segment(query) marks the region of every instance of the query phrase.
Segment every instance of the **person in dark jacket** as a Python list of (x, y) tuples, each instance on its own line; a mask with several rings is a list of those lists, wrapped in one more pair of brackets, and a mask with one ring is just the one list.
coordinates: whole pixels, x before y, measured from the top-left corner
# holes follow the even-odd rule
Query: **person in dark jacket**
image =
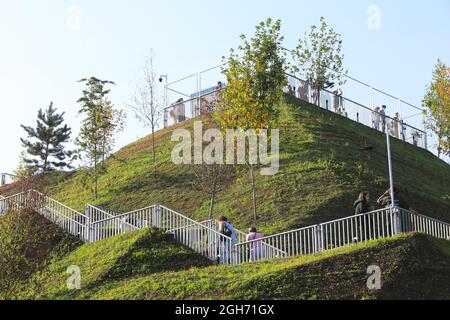
[(370, 203), (370, 197), (369, 192), (361, 192), (359, 195), (358, 199), (355, 203), (354, 205), (355, 209), (355, 215), (363, 214), (369, 212), (370, 212), (369, 201)]

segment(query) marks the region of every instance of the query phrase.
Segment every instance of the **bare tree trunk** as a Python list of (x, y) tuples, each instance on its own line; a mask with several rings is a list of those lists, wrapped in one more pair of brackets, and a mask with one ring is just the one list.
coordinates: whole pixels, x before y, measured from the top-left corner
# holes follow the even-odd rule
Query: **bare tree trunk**
[(97, 149), (97, 144), (94, 148), (95, 155), (94, 160), (94, 200), (97, 200), (97, 195), (98, 189), (97, 180), (98, 166)]
[(321, 89), (317, 88), (316, 93), (317, 97), (316, 102), (317, 102), (317, 106), (320, 107), (320, 90)]
[(152, 149), (153, 159), (153, 163), (157, 162), (156, 161), (155, 148), (155, 130), (153, 124), (152, 127)]
[(217, 191), (217, 175), (215, 179), (214, 179), (212, 191), (210, 205), (209, 215), (209, 219), (211, 220), (213, 215), (213, 211), (215, 203), (215, 199)]
[(253, 211), (253, 215), (254, 221), (256, 224), (257, 220), (257, 212), (256, 193), (255, 179), (254, 175), (253, 166), (254, 165), (250, 164), (250, 172), (252, 188), (252, 195)]
[(209, 220), (211, 220), (213, 216), (213, 211), (215, 203), (215, 198), (216, 196), (215, 191), (211, 196), (210, 203), (209, 216)]

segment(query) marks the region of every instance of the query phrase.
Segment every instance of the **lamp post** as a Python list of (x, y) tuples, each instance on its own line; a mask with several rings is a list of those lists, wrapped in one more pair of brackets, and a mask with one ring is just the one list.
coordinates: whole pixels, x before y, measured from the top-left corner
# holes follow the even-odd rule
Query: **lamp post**
[(388, 162), (389, 178), (390, 186), (391, 206), (390, 210), (393, 220), (393, 226), (392, 231), (393, 235), (397, 234), (400, 232), (402, 232), (402, 228), (401, 223), (399, 217), (399, 213), (397, 209), (395, 207), (395, 202), (394, 183), (392, 165), (391, 150), (390, 139), (389, 130), (386, 130), (387, 148), (388, 158)]
[(164, 75), (160, 75), (159, 80), (159, 82), (162, 82), (164, 78), (165, 79), (164, 94), (164, 99), (163, 118), (164, 116), (163, 123), (164, 128), (167, 128), (168, 124), (167, 113), (168, 95), (167, 90), (168, 92), (168, 75), (166, 74)]
[(167, 107), (168, 101), (167, 102), (168, 98), (167, 92), (168, 84), (168, 75), (166, 74), (164, 75), (160, 75), (159, 80), (161, 83), (165, 78), (164, 95), (164, 107)]
[(395, 204), (394, 186), (393, 175), (392, 167), (391, 150), (390, 139), (389, 130), (386, 130), (387, 149), (388, 159), (389, 180), (390, 184), (391, 202), (391, 206), (392, 208)]

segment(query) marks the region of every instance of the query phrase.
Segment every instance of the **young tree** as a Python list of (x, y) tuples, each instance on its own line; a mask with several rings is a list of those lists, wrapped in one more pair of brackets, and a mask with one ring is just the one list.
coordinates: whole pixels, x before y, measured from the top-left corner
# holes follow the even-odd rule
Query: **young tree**
[[(71, 166), (64, 160), (72, 155), (72, 151), (66, 151), (63, 144), (70, 140), (71, 129), (66, 125), (62, 125), (64, 121), (64, 113), (58, 114), (53, 106), (53, 102), (51, 102), (47, 110), (40, 109), (38, 112), (37, 128), (20, 125), (28, 134), (27, 139), (21, 138), (21, 142), (27, 153), (31, 158), (25, 158), (25, 163), (37, 171), (48, 172), (56, 169), (60, 169)], [(35, 139), (34, 142), (28, 139)]]
[(216, 200), (217, 193), (221, 191), (230, 182), (233, 168), (231, 165), (221, 164), (206, 164), (204, 163), (200, 165), (193, 165), (192, 169), (196, 179), (195, 178), (194, 186), (197, 190), (202, 192), (210, 197), (209, 219), (212, 219)]
[(157, 82), (157, 77), (154, 70), (154, 54), (152, 51), (145, 61), (143, 69), (143, 77), (136, 83), (136, 92), (130, 107), (134, 112), (137, 119), (145, 125), (150, 127), (152, 132), (152, 148), (153, 162), (156, 162), (155, 145), (155, 132), (161, 117), (163, 110), (159, 97)]
[(115, 146), (116, 141), (115, 138), (115, 134), (122, 131), (125, 125), (126, 114), (124, 110), (115, 108), (110, 100), (105, 98), (100, 101), (101, 110), (102, 114), (102, 123), (100, 131), (101, 139), (100, 148), (101, 146), (101, 160), (102, 166), (107, 156), (108, 157), (111, 153)]
[(19, 155), (19, 161), (17, 167), (14, 171), (13, 174), (19, 179), (20, 179), (25, 176), (26, 172), (27, 174), (28, 168), (26, 162), (26, 151), (22, 150)]
[(425, 125), (429, 129), (437, 136), (438, 141), (437, 145), (438, 155), (440, 159), (441, 154), (450, 155), (450, 68), (439, 59), (433, 72), (433, 77), (431, 83), (427, 88), (427, 91), (423, 100), (423, 103), (426, 108), (424, 112), (426, 119)]
[(343, 64), (344, 55), (341, 53), (342, 45), (341, 35), (335, 32), (333, 28), (329, 27), (326, 22), (324, 17), (320, 18), (320, 27), (313, 25), (308, 33), (305, 32), (304, 39), (299, 39), (299, 43), (297, 47), (293, 52), (293, 58), (298, 61), (299, 65), (292, 68), (297, 72), (301, 71), (306, 77), (309, 83), (313, 85), (316, 94), (317, 104), (320, 105), (320, 91), (328, 87), (337, 79), (340, 85), (345, 84), (344, 72), (342, 64)]
[(83, 180), (86, 186), (90, 186), (95, 200), (98, 196), (98, 178), (106, 169), (104, 164), (105, 158), (109, 155), (113, 148), (114, 144), (114, 134), (123, 129), (124, 119), (125, 115), (123, 111), (115, 109), (107, 96), (111, 91), (104, 86), (115, 83), (110, 81), (98, 79), (94, 77), (87, 79), (83, 79), (79, 81), (85, 84), (87, 88), (83, 90), (83, 95), (77, 102), (81, 104), (81, 108), (78, 113), (85, 115), (81, 125), (80, 134), (76, 141), (80, 149), (81, 157), (86, 159), (88, 166), (92, 168), (86, 172)]
[[(286, 60), (281, 44), (284, 38), (280, 33), (281, 25), (281, 20), (273, 22), (270, 18), (256, 26), (255, 36), (249, 40), (242, 34), (243, 44), (239, 47), (241, 54), (240, 59), (232, 48), (226, 68), (222, 71), (227, 79), (227, 84), (222, 95), (222, 102), (219, 106), (219, 112), (222, 128), (227, 129), (255, 130), (258, 135), (262, 129), (270, 128), (278, 116), (278, 106), (283, 97), (283, 89), (287, 83), (285, 73)], [(247, 163), (250, 173), (252, 188), (253, 216), (257, 219), (255, 176), (254, 172), (254, 163), (247, 158)]]

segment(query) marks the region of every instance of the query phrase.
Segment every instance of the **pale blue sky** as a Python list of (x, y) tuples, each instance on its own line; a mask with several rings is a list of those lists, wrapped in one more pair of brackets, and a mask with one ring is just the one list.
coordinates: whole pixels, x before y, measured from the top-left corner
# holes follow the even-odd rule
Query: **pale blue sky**
[[(267, 0), (213, 1), (178, 1), (58, 0), (0, 0), (0, 145), (1, 149), (0, 171), (11, 171), (15, 168), (21, 148), (19, 138), (25, 135), (19, 124), (34, 124), (37, 109), (47, 107), (51, 100), (60, 111), (66, 111), (66, 121), (73, 127), (74, 135), (78, 133), (77, 101), (82, 87), (76, 81), (82, 77), (95, 76), (117, 82), (112, 92), (113, 102), (118, 106), (125, 106), (133, 94), (133, 83), (137, 78), (145, 56), (151, 47), (157, 52), (156, 65), (158, 72), (169, 74), (170, 81), (215, 65), (229, 49), (239, 44), (239, 33), (252, 34), (255, 24), (268, 17), (282, 19), (286, 47), (294, 47), (299, 37), (322, 16), (343, 36), (346, 67), (351, 75), (419, 106), (426, 85), (430, 79), (433, 66), (438, 57), (450, 64), (450, 0), (418, 1), (371, 1), (359, 0), (271, 1)], [(118, 148), (149, 133), (129, 112), (126, 131), (118, 138)], [(377, 5), (381, 10), (381, 30), (369, 30), (367, 26), (367, 7)], [(78, 8), (80, 13), (79, 29), (72, 23), (73, 11), (69, 8)]]

